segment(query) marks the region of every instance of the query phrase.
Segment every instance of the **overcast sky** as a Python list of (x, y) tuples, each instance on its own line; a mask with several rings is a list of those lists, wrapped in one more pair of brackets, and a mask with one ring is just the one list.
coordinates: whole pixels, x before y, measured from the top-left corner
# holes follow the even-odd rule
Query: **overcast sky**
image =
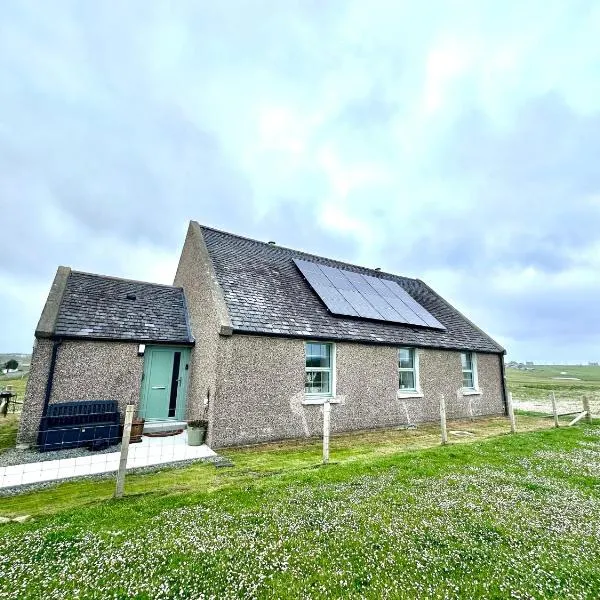
[(286, 0), (37, 2), (3, 0), (0, 4), (0, 224), (0, 351), (30, 351), (36, 324), (57, 266), (171, 284), (189, 218), (229, 231), (425, 280), (507, 348), (510, 359), (560, 362), (600, 360), (600, 5), (597, 0), (531, 1)]

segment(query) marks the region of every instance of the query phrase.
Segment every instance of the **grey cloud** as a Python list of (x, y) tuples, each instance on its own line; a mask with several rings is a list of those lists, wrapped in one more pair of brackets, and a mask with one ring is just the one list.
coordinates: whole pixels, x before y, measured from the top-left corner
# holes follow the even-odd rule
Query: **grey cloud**
[(530, 201), (540, 206), (559, 195), (571, 194), (574, 200), (581, 195), (597, 192), (600, 187), (600, 173), (596, 167), (594, 158), (600, 155), (600, 112), (590, 115), (580, 115), (574, 112), (558, 93), (550, 93), (525, 103), (517, 114), (510, 132), (506, 135), (497, 133), (483, 115), (475, 111), (465, 115), (456, 126), (447, 158), (450, 171), (454, 169), (466, 174), (473, 173), (486, 176), (489, 182), (524, 187), (531, 196)]
[(465, 280), (460, 302), (469, 302), (469, 298), (477, 297), (480, 308), (475, 315), (477, 323), (502, 340), (512, 356), (525, 360), (564, 362), (596, 360), (600, 358), (598, 339), (600, 332), (600, 317), (596, 308), (596, 298), (600, 297), (600, 282), (562, 286), (548, 284), (509, 292), (491, 288), (482, 280)]
[(480, 112), (472, 111), (460, 119), (438, 156), (438, 176), (451, 187), (459, 181), (469, 201), (446, 203), (442, 197), (436, 206), (426, 205), (419, 230), (411, 247), (404, 249), (405, 259), (424, 268), (453, 268), (483, 275), (496, 269), (533, 267), (550, 274), (581, 264), (581, 255), (599, 240), (600, 208), (591, 198), (600, 193), (600, 174), (595, 165), (600, 152), (600, 113), (586, 117), (575, 114), (556, 96), (550, 95), (533, 100), (525, 105), (509, 132), (498, 133)]
[[(172, 248), (179, 231), (178, 224), (197, 213), (213, 222), (226, 212), (233, 224), (241, 225), (251, 216), (253, 199), (250, 185), (234, 166), (225, 159), (214, 136), (197, 130), (190, 122), (187, 127), (175, 116), (164, 120), (159, 128), (149, 120), (138, 124), (149, 129), (143, 137), (121, 136), (117, 131), (93, 133), (39, 123), (42, 138), (49, 138), (46, 147), (37, 150), (45, 155), (35, 160), (24, 156), (4, 178), (4, 186), (25, 195), (18, 209), (5, 214), (6, 223), (13, 231), (20, 232), (33, 242), (44, 238), (43, 208), (50, 204), (76, 227), (93, 235), (111, 235), (128, 242), (146, 241), (159, 247)], [(40, 265), (37, 259), (24, 252), (16, 255), (17, 259), (0, 263), (7, 270), (37, 269)], [(50, 247), (42, 259), (54, 260)], [(34, 217), (31, 224), (26, 218), (26, 214)]]
[[(515, 341), (518, 348), (548, 359), (561, 349), (580, 360), (591, 355), (600, 334), (600, 317), (597, 310), (597, 299), (600, 295), (600, 276), (561, 286), (561, 278), (567, 281), (573, 268), (592, 274), (597, 266), (588, 262), (600, 238), (600, 174), (594, 165), (600, 152), (600, 113), (581, 117), (572, 111), (554, 94), (532, 100), (525, 105), (509, 131), (498, 132), (480, 112), (471, 111), (460, 120), (438, 156), (438, 175), (451, 189), (453, 182), (459, 182), (468, 201), (426, 205), (415, 233), (408, 244), (390, 232), (386, 248), (398, 269), (407, 264), (416, 272), (448, 270), (462, 282), (453, 301), (465, 306), (476, 305), (476, 322), (500, 337)], [(542, 275), (539, 287), (507, 290), (493, 285), (494, 277), (514, 272), (516, 278), (524, 268), (533, 268)]]
[[(268, 106), (289, 108), (293, 115), (327, 117), (309, 134), (309, 154), (324, 146), (334, 148), (343, 166), (369, 163), (393, 174), (390, 180), (350, 191), (345, 201), (378, 236), (384, 249), (366, 260), (413, 276), (434, 270), (450, 271), (461, 279), (463, 292), (455, 301), (474, 310), (482, 326), (521, 345), (526, 338), (545, 344), (550, 331), (561, 344), (600, 335), (590, 308), (590, 296), (600, 293), (592, 284), (577, 289), (576, 314), (569, 314), (569, 293), (557, 292), (549, 299), (543, 289), (512, 294), (492, 290), (491, 279), (499, 269), (519, 270), (530, 265), (549, 275), (586, 267), (585, 258), (600, 234), (599, 208), (586, 198), (599, 193), (600, 115), (578, 115), (556, 93), (524, 102), (508, 129), (498, 130), (477, 107), (466, 108), (445, 139), (447, 116), (435, 115), (424, 168), (398, 151), (398, 127), (418, 106), (427, 53), (446, 32), (457, 36), (459, 17), (438, 2), (416, 4), (257, 0), (216, 3), (133, 2), (30, 4), (4, 1), (0, 11), (0, 220), (18, 242), (18, 250), (0, 253), (0, 273), (27, 283), (47, 283), (59, 262), (120, 275), (121, 257), (136, 245), (177, 256), (186, 220), (192, 218), (219, 228), (351, 261), (364, 257), (361, 239), (336, 233), (319, 217), (331, 196), (330, 182), (314, 155), (289, 167), (285, 157), (261, 149), (245, 128)], [(0, 328), (0, 350), (26, 350), (38, 315), (22, 314), (16, 302), (0, 289), (0, 314), (11, 316)], [(509, 19), (505, 8), (473, 3), (472, 19), (486, 35), (497, 21), (504, 37), (518, 25), (518, 10)], [(575, 28), (585, 19), (582, 5), (568, 26)], [(434, 181), (443, 192), (431, 195), (427, 183)]]
[[(236, 231), (256, 222), (256, 198), (252, 183), (225, 147), (213, 121), (214, 109), (203, 113), (201, 104), (191, 121), (180, 106), (188, 91), (211, 90), (216, 78), (238, 72), (244, 77), (269, 64), (293, 79), (292, 71), (322, 62), (317, 49), (303, 59), (300, 41), (318, 34), (305, 20), (318, 12), (323, 28), (335, 12), (307, 3), (283, 11), (278, 3), (237, 2), (237, 11), (215, 5), (200, 9), (192, 3), (178, 5), (162, 16), (160, 7), (146, 3), (96, 6), (63, 4), (51, 12), (60, 25), (54, 28), (41, 11), (29, 11), (20, 5), (4, 5), (5, 25), (12, 17), (21, 27), (0, 27), (6, 41), (0, 43), (0, 69), (4, 77), (0, 97), (4, 114), (11, 117), (0, 126), (0, 172), (5, 197), (19, 195), (18, 210), (5, 211), (5, 224), (29, 245), (9, 259), (0, 257), (0, 268), (10, 272), (41, 274), (76, 247), (81, 259), (86, 251), (85, 237), (108, 236), (126, 243), (146, 242), (170, 251), (177, 247), (181, 222), (193, 218)], [(169, 42), (187, 44), (172, 73), (152, 73), (152, 43), (169, 46)], [(44, 217), (48, 206), (78, 231), (54, 240)], [(178, 84), (181, 70), (186, 77), (181, 99), (160, 85)], [(238, 104), (241, 95), (258, 91), (230, 88)], [(303, 180), (303, 192), (311, 197), (310, 175)], [(175, 28), (175, 40), (163, 39), (168, 27)], [(281, 45), (282, 26), (286, 26), (290, 39)], [(35, 30), (37, 40), (27, 36)], [(44, 243), (44, 253), (35, 250)]]
[(310, 253), (348, 261), (352, 261), (358, 254), (356, 244), (346, 235), (332, 233), (319, 219), (316, 202), (308, 211), (304, 205), (293, 200), (281, 199), (269, 214), (253, 227), (255, 237), (264, 241), (274, 241), (280, 245), (305, 251)]
[(386, 97), (386, 87), (381, 85), (374, 85), (367, 93), (360, 97), (355, 99), (350, 99), (346, 105), (342, 108), (339, 118), (341, 123), (349, 125), (362, 131), (368, 130), (372, 128), (379, 128), (387, 126), (397, 114), (399, 107), (397, 101)]

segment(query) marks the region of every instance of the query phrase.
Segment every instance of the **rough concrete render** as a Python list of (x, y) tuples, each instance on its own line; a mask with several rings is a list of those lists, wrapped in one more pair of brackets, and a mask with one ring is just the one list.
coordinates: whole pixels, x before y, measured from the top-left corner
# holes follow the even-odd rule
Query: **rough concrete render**
[(174, 284), (184, 290), (188, 305), (191, 330), (198, 341), (197, 347), (192, 352), (192, 365), (188, 386), (187, 413), (191, 419), (200, 418), (205, 399), (209, 398), (209, 438), (213, 419), (217, 381), (217, 369), (219, 337), (231, 335), (231, 324), (221, 289), (216, 279), (212, 262), (209, 256), (200, 228), (197, 223), (191, 221), (185, 240), (175, 278)]
[[(127, 403), (139, 403), (144, 358), (138, 355), (138, 343), (185, 344), (192, 347), (186, 405), (187, 419), (201, 417), (205, 399), (209, 398), (209, 443), (215, 447), (319, 435), (322, 427), (322, 406), (305, 402), (305, 344), (308, 339), (335, 343), (336, 386), (331, 424), (334, 432), (399, 426), (437, 420), (440, 393), (446, 398), (448, 418), (502, 414), (506, 408), (503, 374), (503, 348), (421, 281), (354, 266), (203, 227), (192, 220), (189, 227), (172, 287), (81, 273), (60, 266), (39, 323), (18, 441), (34, 442), (42, 412), (53, 348), (58, 345), (50, 402), (90, 399), (117, 399), (122, 410)], [(294, 257), (395, 281), (445, 327), (441, 330), (339, 316), (330, 313), (293, 264)], [(414, 347), (419, 357), (420, 394), (398, 397), (398, 347)], [(476, 393), (465, 393), (462, 387), (461, 351), (476, 353), (479, 387)]]
[[(65, 402), (79, 400), (109, 399), (117, 400), (122, 413), (128, 403), (138, 404), (143, 366), (143, 359), (137, 355), (138, 343), (115, 341), (95, 341), (67, 340), (62, 342), (58, 350), (50, 403)], [(53, 340), (41, 338), (37, 340), (34, 348), (19, 432), (19, 443), (35, 443), (39, 426), (48, 378)]]
[(36, 331), (36, 337), (18, 437), (18, 443), (27, 444), (35, 443), (48, 385), (53, 346), (56, 346), (56, 362), (48, 403), (66, 402), (77, 400), (117, 400), (122, 411), (128, 403), (138, 404), (144, 358), (138, 356), (138, 343), (162, 343), (191, 345), (193, 343), (183, 289), (175, 287), (78, 272), (62, 266), (58, 269)]
[[(336, 392), (331, 420), (332, 431), (338, 432), (416, 424), (439, 419), (439, 394), (445, 394), (448, 418), (463, 418), (504, 413), (500, 363), (501, 355), (477, 353), (481, 395), (463, 395), (460, 352), (444, 350), (418, 349), (422, 397), (398, 398), (397, 346), (371, 345), (339, 342), (336, 346)], [(279, 439), (314, 436), (322, 434), (322, 410), (320, 405), (305, 404), (304, 384), (305, 358), (303, 340), (260, 336), (235, 335), (220, 342), (218, 386), (214, 409), (211, 442), (214, 447), (261, 442)]]

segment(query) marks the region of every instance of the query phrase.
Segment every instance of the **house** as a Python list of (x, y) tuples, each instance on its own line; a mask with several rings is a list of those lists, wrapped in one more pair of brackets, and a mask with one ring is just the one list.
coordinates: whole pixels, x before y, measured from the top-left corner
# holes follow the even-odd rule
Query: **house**
[(321, 406), (326, 398), (333, 404), (331, 425), (334, 432), (388, 427), (437, 420), (440, 393), (445, 397), (449, 418), (503, 414), (505, 410), (504, 349), (423, 282), (351, 265), (205, 227), (191, 221), (172, 287), (84, 273), (59, 267), (36, 331), (36, 338), (19, 437), (21, 443), (34, 443), (41, 418), (48, 404), (83, 399), (117, 399), (122, 411), (127, 403), (136, 403), (138, 414), (148, 422), (199, 419), (208, 400), (209, 442), (214, 448), (320, 434), (322, 423)]

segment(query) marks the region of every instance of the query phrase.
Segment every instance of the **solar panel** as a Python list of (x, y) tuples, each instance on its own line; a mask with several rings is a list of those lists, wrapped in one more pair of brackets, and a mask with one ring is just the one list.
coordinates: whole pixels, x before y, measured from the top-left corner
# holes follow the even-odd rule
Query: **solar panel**
[(353, 272), (294, 258), (294, 262), (307, 281), (332, 314), (357, 317), (440, 329), (446, 328), (394, 281)]
[(367, 299), (356, 290), (347, 290), (345, 289), (340, 291), (349, 304), (357, 311), (358, 315), (365, 318), (376, 319), (380, 320), (383, 319), (382, 315), (369, 303)]
[(330, 281), (333, 286), (339, 289), (350, 290), (355, 290), (354, 286), (353, 286), (348, 278), (342, 270), (330, 267), (323, 265), (318, 265), (320, 269)]
[(445, 329), (438, 320), (434, 318), (431, 314), (418, 303), (402, 288), (395, 282), (388, 280), (382, 279), (381, 282), (399, 299), (408, 307), (408, 309), (415, 313), (418, 318), (425, 322), (428, 327), (439, 328)]
[(357, 312), (340, 292), (340, 291), (330, 286), (322, 286), (317, 293), (325, 303), (331, 313), (352, 316), (360, 316)]
[(315, 263), (311, 263), (307, 261), (300, 261), (305, 263), (301, 266), (296, 263), (308, 282), (328, 308), (333, 314), (353, 316), (360, 316), (358, 312), (351, 306), (340, 292), (318, 267)]

